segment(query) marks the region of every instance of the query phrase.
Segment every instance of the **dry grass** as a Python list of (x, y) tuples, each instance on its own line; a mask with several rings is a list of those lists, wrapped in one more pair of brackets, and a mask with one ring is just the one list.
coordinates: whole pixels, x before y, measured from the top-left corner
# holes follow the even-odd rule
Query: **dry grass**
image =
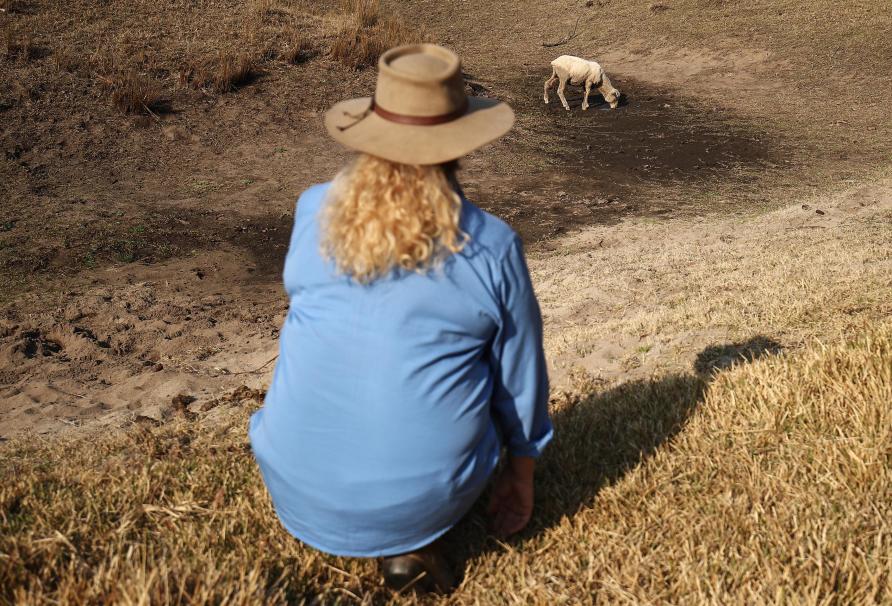
[(216, 57), (192, 63), (181, 69), (180, 76), (181, 82), (186, 83), (197, 89), (222, 93), (234, 91), (255, 79), (259, 73), (259, 60), (245, 52), (220, 52)]
[(67, 49), (60, 49), (52, 55), (53, 60), (57, 68), (62, 71), (73, 74), (79, 72), (83, 67), (82, 58), (76, 54)]
[(345, 3), (345, 12), (354, 19), (355, 27), (362, 28), (367, 28), (372, 27), (379, 21), (380, 15), (380, 0), (347, 0)]
[[(254, 80), (265, 64), (278, 58), (289, 64), (303, 63), (317, 55), (317, 38), (335, 37), (333, 55), (352, 68), (374, 65), (378, 55), (389, 47), (419, 39), (399, 19), (384, 13), (376, 0), (351, 0), (344, 3), (337, 14), (317, 14), (310, 8), (290, 1), (252, 0), (246, 3), (226, 1), (207, 6), (187, 8), (167, 6), (163, 3), (135, 6), (114, 0), (110, 6), (48, 7), (22, 16), (4, 30), (4, 58), (9, 61), (28, 62), (39, 52), (28, 31), (40, 31), (53, 42), (49, 51), (57, 68), (77, 77), (116, 79), (109, 74), (136, 72), (148, 75), (164, 89), (164, 83), (177, 80), (208, 93), (220, 94), (234, 91)], [(141, 104), (129, 102), (130, 94), (114, 104), (131, 112)], [(17, 4), (5, 0), (8, 20)], [(76, 22), (60, 31), (59, 23), (67, 23), (74, 14)], [(170, 21), (173, 14), (179, 15), (177, 24)], [(126, 20), (114, 16), (128, 14)]]
[[(458, 555), (468, 558), (466, 579), (449, 603), (556, 603), (597, 598), (606, 603), (879, 603), (892, 599), (892, 441), (892, 324), (886, 324), (846, 344), (815, 344), (794, 357), (772, 356), (719, 373), (708, 387), (703, 376), (679, 375), (630, 383), (602, 392), (592, 383), (554, 401), (558, 439), (540, 468), (539, 508), (533, 530), (510, 546), (484, 539), (476, 516), (450, 539)], [(6, 445), (0, 466), (5, 479), (0, 491), (0, 601), (19, 604), (154, 603), (210, 604), (313, 603), (378, 603), (392, 597), (379, 585), (373, 562), (325, 557), (293, 541), (278, 525), (245, 441), (246, 406), (242, 401), (211, 425), (182, 420), (157, 428), (136, 427), (125, 434), (90, 440)]]
[[(208, 93), (228, 93), (250, 83), (271, 62), (279, 58), (290, 64), (303, 63), (318, 55), (323, 39), (334, 37), (345, 21), (372, 28), (363, 32), (362, 53), (380, 53), (380, 45), (404, 39), (397, 21), (383, 13), (376, 2), (366, 1), (343, 4), (338, 12), (329, 12), (288, 0), (254, 0), (243, 2), (231, 0), (187, 6), (168, 2), (135, 4), (117, 0), (105, 4), (77, 3), (63, 6), (50, 4), (19, 11), (24, 4), (3, 0), (6, 11), (1, 13), (0, 57), (12, 66), (31, 61), (40, 54), (51, 55), (54, 66), (73, 77), (94, 83), (103, 79), (115, 79), (115, 73), (137, 72), (158, 83), (164, 96), (179, 104), (189, 104), (189, 99), (175, 89), (176, 80)], [(70, 78), (59, 82), (52, 81), (52, 87), (65, 87), (67, 95), (85, 90)], [(15, 79), (45, 78), (45, 73), (15, 73)], [(47, 41), (47, 48), (37, 47), (28, 32), (40, 32), (40, 41)]]
[(423, 35), (416, 31), (410, 29), (399, 21), (389, 20), (369, 28), (364, 28), (353, 26), (347, 26), (338, 32), (332, 45), (332, 57), (350, 68), (357, 69), (374, 66), (381, 54), (390, 48), (401, 45), (419, 42), (423, 41)]
[(38, 56), (39, 49), (35, 46), (31, 32), (26, 30), (20, 31), (11, 28), (6, 31), (4, 39), (4, 57), (10, 61), (16, 61), (23, 63), (30, 61)]
[(301, 31), (293, 31), (284, 50), (279, 56), (281, 60), (291, 64), (297, 64), (305, 62), (313, 56), (314, 51), (312, 42)]
[[(892, 598), (892, 449), (892, 324), (886, 324), (845, 344), (815, 344), (793, 356), (772, 356), (719, 373), (705, 391), (695, 378), (674, 377), (632, 383), (573, 402), (558, 414), (565, 432), (541, 474), (555, 484), (545, 489), (569, 495), (552, 516), (569, 515), (523, 551), (502, 555), (502, 569), (520, 568), (528, 578), (549, 579), (527, 590), (526, 602), (555, 603), (563, 596), (597, 595), (606, 603), (888, 603)], [(636, 451), (648, 453), (693, 413), (683, 430), (630, 473), (623, 472), (637, 463)], [(485, 579), (478, 586), (480, 592), (494, 585)], [(583, 506), (577, 513), (571, 507), (577, 501)], [(538, 548), (536, 558), (525, 555)]]
[(273, 6), (273, 0), (251, 0), (250, 4), (250, 8), (256, 18), (261, 21), (266, 20)]
[(108, 85), (111, 90), (111, 98), (114, 105), (121, 111), (131, 114), (152, 114), (162, 110), (164, 103), (161, 85), (157, 82), (134, 71), (130, 70), (119, 75), (113, 79), (108, 80)]
[(354, 70), (376, 65), (379, 56), (390, 48), (401, 45), (420, 42), (427, 36), (423, 30), (411, 28), (399, 18), (381, 16), (378, 0), (348, 0), (346, 7), (347, 21), (336, 34), (331, 49), (331, 57)]

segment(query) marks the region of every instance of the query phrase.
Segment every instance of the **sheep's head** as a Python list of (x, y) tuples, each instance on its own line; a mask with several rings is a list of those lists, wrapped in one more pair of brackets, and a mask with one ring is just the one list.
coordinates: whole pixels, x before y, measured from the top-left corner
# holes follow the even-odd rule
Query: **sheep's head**
[(616, 109), (619, 103), (621, 95), (620, 91), (614, 88), (613, 90), (603, 95), (606, 102), (610, 105), (611, 109)]

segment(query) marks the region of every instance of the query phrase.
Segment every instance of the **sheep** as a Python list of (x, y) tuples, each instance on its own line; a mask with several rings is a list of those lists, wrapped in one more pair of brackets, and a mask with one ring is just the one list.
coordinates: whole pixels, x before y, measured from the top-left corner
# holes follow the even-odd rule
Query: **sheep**
[(555, 83), (559, 82), (557, 93), (565, 109), (569, 111), (570, 107), (564, 95), (567, 80), (576, 85), (585, 83), (585, 93), (581, 110), (587, 110), (589, 106), (588, 99), (591, 87), (595, 85), (613, 110), (618, 106), (621, 93), (612, 84), (607, 75), (598, 63), (573, 56), (562, 55), (550, 63), (553, 69), (551, 77), (544, 84), (544, 103), (549, 103), (549, 90)]

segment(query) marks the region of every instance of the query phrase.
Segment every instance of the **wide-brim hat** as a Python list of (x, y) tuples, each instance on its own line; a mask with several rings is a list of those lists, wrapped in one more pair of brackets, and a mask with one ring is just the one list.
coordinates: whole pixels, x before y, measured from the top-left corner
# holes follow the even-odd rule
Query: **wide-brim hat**
[(379, 58), (377, 83), (374, 97), (357, 98), (338, 103), (325, 114), (325, 124), (330, 136), (349, 148), (399, 163), (427, 165), (444, 163), (458, 158), (504, 135), (513, 125), (514, 113), (507, 104), (492, 99), (466, 96), (460, 61), (457, 55), (448, 49), (432, 44), (418, 44), (392, 48)]

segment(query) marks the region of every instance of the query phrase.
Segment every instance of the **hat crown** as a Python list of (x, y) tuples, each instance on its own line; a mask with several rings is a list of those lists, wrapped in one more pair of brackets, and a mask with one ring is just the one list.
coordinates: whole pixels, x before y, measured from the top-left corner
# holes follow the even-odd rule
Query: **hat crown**
[(460, 61), (457, 55), (448, 49), (433, 44), (419, 44), (397, 47), (385, 52), (380, 58), (375, 97), (376, 105), (389, 112), (400, 115), (418, 117), (433, 117), (451, 114), (462, 109), (467, 103)]

